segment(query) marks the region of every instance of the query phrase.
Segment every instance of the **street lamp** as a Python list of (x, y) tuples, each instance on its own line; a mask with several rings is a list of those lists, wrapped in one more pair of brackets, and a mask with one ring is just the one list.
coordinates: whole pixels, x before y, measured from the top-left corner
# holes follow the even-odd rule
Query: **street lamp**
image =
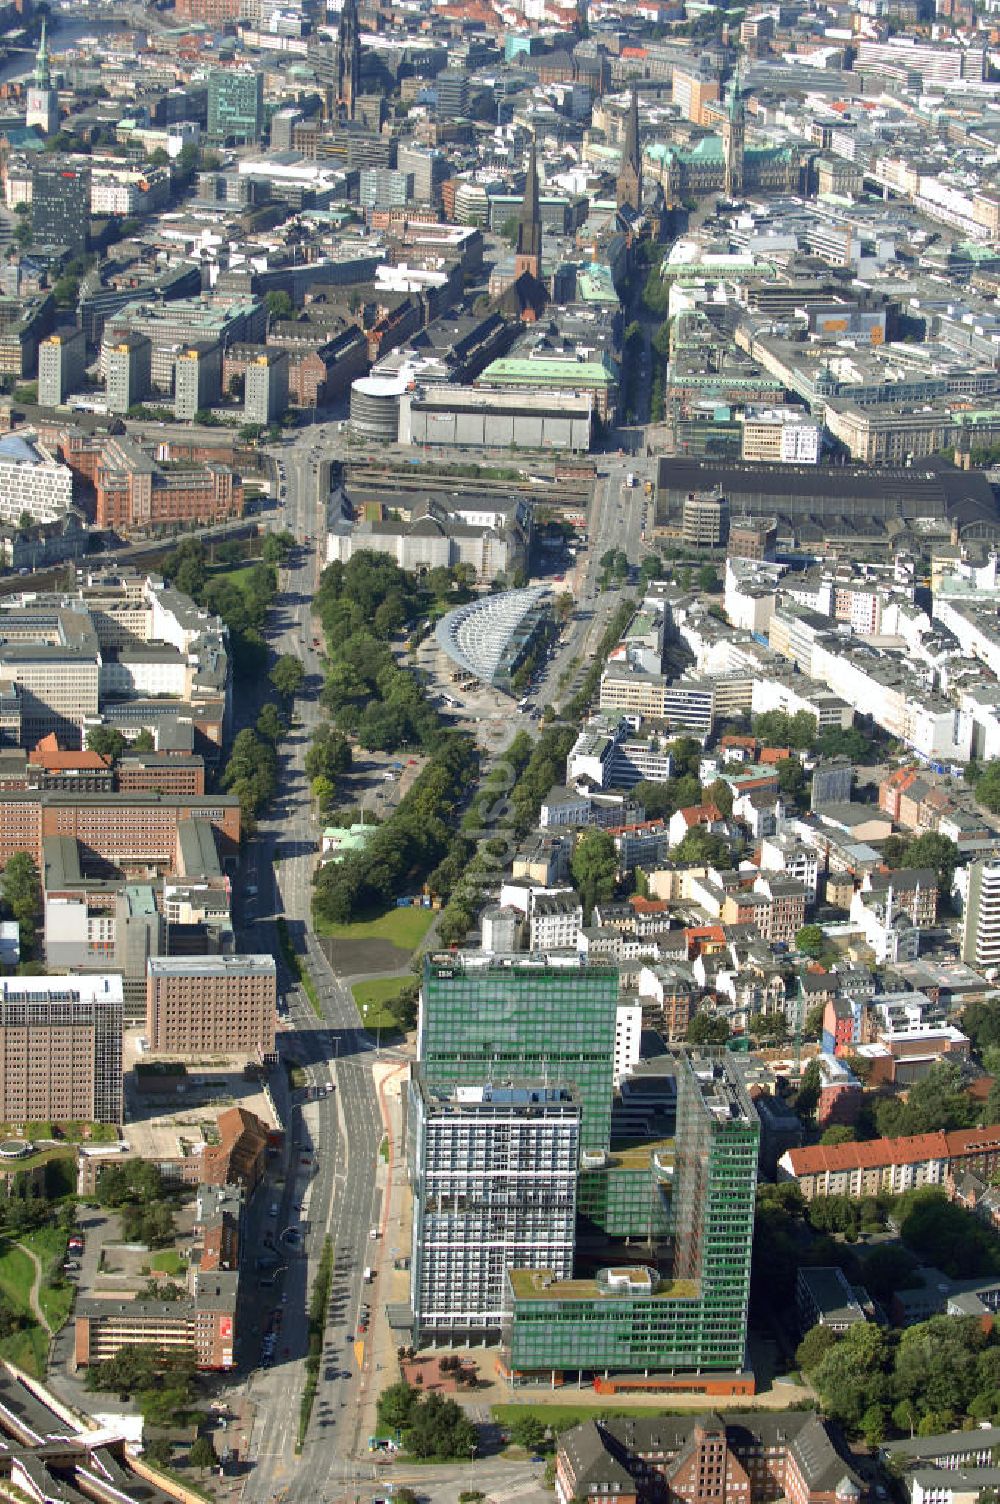
[(469, 1489), (470, 1494), (474, 1491), (473, 1486), (474, 1461), (477, 1448), (477, 1444), (475, 1442), (471, 1444), (470, 1453)]

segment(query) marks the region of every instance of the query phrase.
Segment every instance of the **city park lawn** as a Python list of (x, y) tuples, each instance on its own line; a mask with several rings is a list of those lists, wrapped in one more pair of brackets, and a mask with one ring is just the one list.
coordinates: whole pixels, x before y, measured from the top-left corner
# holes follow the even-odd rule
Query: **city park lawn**
[(382, 940), (402, 950), (413, 951), (419, 945), (435, 917), (433, 909), (412, 907), (394, 908), (375, 918), (339, 924), (317, 919), (316, 930), (319, 935), (344, 940)]
[(407, 982), (407, 978), (393, 977), (372, 978), (352, 985), (352, 993), (365, 1027), (371, 1029), (398, 1030), (397, 1020), (385, 1004), (398, 996)]

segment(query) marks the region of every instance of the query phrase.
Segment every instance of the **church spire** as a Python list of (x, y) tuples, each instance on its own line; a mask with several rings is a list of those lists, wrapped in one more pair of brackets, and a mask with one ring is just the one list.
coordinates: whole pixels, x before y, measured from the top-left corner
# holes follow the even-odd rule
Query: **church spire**
[(541, 270), (542, 233), (540, 210), (536, 145), (533, 138), (531, 147), (523, 200), (518, 219), (515, 259), (515, 279), (527, 271), (536, 278), (540, 278)]
[(36, 87), (47, 89), (51, 87), (51, 80), (47, 42), (47, 28), (45, 15), (43, 16), (40, 40), (36, 61), (34, 80)]
[(619, 209), (628, 206), (637, 214), (641, 211), (642, 197), (642, 166), (639, 145), (638, 107), (636, 85), (633, 80), (628, 113), (626, 119), (624, 141), (616, 188), (616, 201)]

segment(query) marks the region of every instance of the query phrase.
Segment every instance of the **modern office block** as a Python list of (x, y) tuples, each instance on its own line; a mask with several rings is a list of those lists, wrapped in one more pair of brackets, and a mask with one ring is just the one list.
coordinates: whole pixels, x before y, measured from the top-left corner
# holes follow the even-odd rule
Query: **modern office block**
[(125, 414), (149, 394), (151, 387), (152, 343), (146, 335), (131, 333), (120, 339), (108, 349), (106, 367), (106, 393), (108, 413)]
[(453, 1343), (495, 1339), (500, 1332), (506, 1270), (543, 1265), (570, 1277), (574, 1254), (580, 1107), (570, 1091), (559, 1086), (505, 1084), (466, 1086), (443, 1092), (428, 1090), (418, 1067), (411, 1082), (408, 1117), (414, 1212), (411, 1272), (411, 1297), (416, 1341)]
[(263, 74), (247, 69), (217, 70), (210, 74), (208, 85), (208, 117), (207, 130), (209, 137), (218, 141), (245, 144), (259, 141), (262, 132), (264, 116), (263, 101)]
[(428, 957), (425, 966), (419, 1021), (418, 1054), (428, 1089), (447, 1092), (458, 1086), (515, 1078), (547, 1079), (574, 1090), (581, 1106), (581, 1148), (603, 1150), (609, 1147), (619, 973), (614, 967), (588, 966), (563, 967), (471, 953)]
[(219, 402), (221, 395), (222, 355), (220, 346), (216, 342), (202, 341), (187, 346), (178, 353), (174, 369), (174, 415), (178, 420), (192, 421), (196, 413)]
[(53, 333), (39, 344), (38, 357), (38, 403), (44, 407), (59, 406), (82, 382), (86, 368), (86, 343), (82, 329)]
[(673, 1268), (667, 1275), (651, 1264), (607, 1266), (592, 1278), (563, 1280), (547, 1269), (508, 1270), (502, 1358), (510, 1373), (717, 1371), (739, 1373), (744, 1367), (760, 1121), (742, 1082), (723, 1051), (694, 1056), (677, 1055), (678, 1107), (673, 1171), (675, 1240)]
[(152, 1052), (187, 1055), (222, 1054), (270, 1055), (274, 1050), (276, 1022), (276, 971), (274, 959), (267, 955), (238, 955), (228, 956), (150, 957), (147, 963), (147, 993), (146, 1036)]
[(438, 74), (435, 84), (437, 103), (437, 118), (443, 120), (463, 117), (467, 113), (469, 98), (469, 75), (462, 70), (447, 70)]
[(244, 415), (247, 423), (268, 424), (278, 419), (288, 406), (288, 355), (285, 350), (268, 347), (248, 363), (245, 376)]
[(90, 169), (68, 164), (65, 159), (48, 157), (43, 161), (32, 166), (31, 228), (34, 246), (62, 246), (73, 256), (85, 254), (88, 248), (91, 193), (91, 174)]
[(121, 978), (112, 974), (83, 977), (43, 976), (0, 980), (0, 1121), (22, 1123), (33, 1121), (85, 1121), (120, 1124), (123, 1113), (122, 1057), (123, 994)]

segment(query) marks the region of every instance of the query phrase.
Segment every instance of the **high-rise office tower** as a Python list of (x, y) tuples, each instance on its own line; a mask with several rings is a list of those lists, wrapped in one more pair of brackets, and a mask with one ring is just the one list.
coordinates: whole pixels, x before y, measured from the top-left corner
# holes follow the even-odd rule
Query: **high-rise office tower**
[(579, 1101), (581, 1116), (580, 1142), (583, 1149), (605, 1150), (609, 1146), (614, 1067), (614, 1048), (618, 992), (618, 969), (599, 966), (554, 966), (477, 954), (431, 956), (426, 960), (420, 1008), (418, 1054), (427, 1088), (448, 1093), (456, 1086), (529, 1078), (543, 1085), (546, 1080), (572, 1090)]
[(539, 200), (536, 147), (533, 140), (530, 154), (523, 201), (518, 216), (515, 256), (515, 280), (526, 273), (537, 279), (541, 276), (542, 252), (542, 229)]
[(508, 1270), (503, 1329), (503, 1360), (509, 1371), (554, 1374), (570, 1371), (723, 1371), (737, 1373), (744, 1368), (760, 1120), (726, 1051), (677, 1055), (678, 1106), (673, 1165), (665, 1155), (659, 1170), (673, 1187), (675, 1253), (670, 1275), (655, 1267), (620, 1263), (599, 1270), (592, 1279), (561, 1280), (548, 1268)]
[(580, 1109), (571, 1092), (563, 1087), (513, 1083), (456, 1087), (453, 1091), (430, 1091), (417, 1066), (409, 1089), (409, 1161), (414, 1194), (411, 1294), (415, 1341), (464, 1342), (496, 1338), (500, 1330), (507, 1269), (549, 1266), (563, 1279), (571, 1276), (574, 1256)]
[(456, 69), (449, 69), (438, 74), (434, 84), (436, 95), (436, 113), (439, 120), (459, 119), (467, 114), (469, 99), (469, 79), (466, 72)]
[(207, 130), (209, 137), (220, 142), (231, 141), (241, 145), (260, 141), (264, 122), (263, 95), (263, 74), (246, 68), (240, 69), (216, 69), (209, 75)]
[(84, 254), (88, 248), (91, 189), (91, 174), (89, 169), (71, 165), (61, 158), (46, 157), (45, 161), (33, 164), (31, 214), (32, 241), (35, 246), (57, 245), (65, 248), (73, 256)]
[(47, 137), (59, 129), (59, 115), (58, 92), (52, 87), (48, 55), (46, 21), (43, 17), (40, 41), (33, 80), (27, 90), (27, 101), (26, 125), (30, 128), (37, 126)]
[(1000, 860), (985, 858), (971, 864), (968, 871), (968, 886), (964, 908), (962, 954), (963, 961), (981, 971), (986, 971), (1000, 966)]

